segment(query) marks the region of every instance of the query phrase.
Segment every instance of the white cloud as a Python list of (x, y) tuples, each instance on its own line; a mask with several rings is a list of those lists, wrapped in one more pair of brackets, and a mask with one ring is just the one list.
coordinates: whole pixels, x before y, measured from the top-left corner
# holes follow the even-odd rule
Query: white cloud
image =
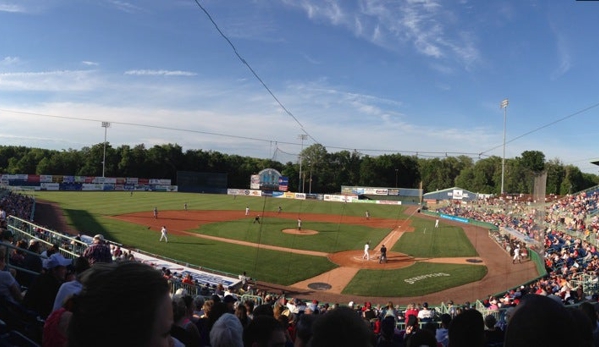
[(125, 72), (126, 75), (150, 76), (196, 76), (197, 74), (192, 72), (184, 71), (157, 70), (130, 70)]
[(130, 13), (134, 13), (138, 12), (143, 9), (139, 7), (132, 4), (128, 2), (113, 0), (109, 1), (109, 3), (119, 10), (123, 12)]
[(20, 61), (21, 60), (17, 57), (15, 57), (7, 56), (0, 61), (0, 65), (4, 66), (15, 65), (19, 63)]
[(564, 34), (558, 32), (555, 33), (556, 37), (556, 43), (557, 55), (559, 62), (558, 66), (552, 73), (550, 78), (554, 80), (557, 79), (569, 71), (571, 67), (571, 61), (570, 54), (568, 48), (568, 43), (566, 39)]
[(63, 71), (31, 72), (4, 73), (0, 73), (0, 90), (19, 91), (82, 91), (91, 89), (93, 82), (92, 75), (94, 71), (70, 71), (67, 70)]
[(90, 61), (83, 61), (81, 62), (83, 65), (90, 66), (99, 66), (99, 63)]
[(478, 49), (475, 45), (475, 33), (465, 31), (462, 24), (458, 19), (457, 12), (468, 3), (461, 3), (455, 11), (443, 6), (448, 4), (435, 0), (407, 0), (390, 2), (379, 0), (365, 0), (360, 2), (358, 8), (351, 8), (348, 2), (335, 0), (326, 1), (314, 0), (304, 0), (300, 2), (286, 0), (283, 2), (289, 6), (302, 9), (311, 20), (326, 20), (332, 25), (345, 27), (352, 31), (354, 35), (389, 50), (400, 51), (407, 45), (414, 47), (419, 54), (438, 60), (448, 60), (448, 62), (457, 63), (468, 69), (480, 59)]
[(26, 12), (26, 9), (23, 7), (19, 5), (13, 4), (4, 4), (0, 3), (0, 12), (18, 13), (22, 13)]

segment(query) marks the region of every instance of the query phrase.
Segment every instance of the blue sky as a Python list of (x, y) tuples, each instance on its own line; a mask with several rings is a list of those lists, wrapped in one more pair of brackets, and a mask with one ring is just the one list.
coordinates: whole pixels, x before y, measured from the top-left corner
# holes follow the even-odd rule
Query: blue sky
[[(293, 160), (301, 148), (300, 133), (308, 136), (303, 146), (320, 143), (330, 152), (348, 149), (371, 155), (394, 153), (432, 157), (464, 154), (472, 157), (503, 156), (503, 99), (509, 98), (506, 128), (506, 158), (518, 157), (524, 150), (542, 150), (548, 160), (556, 158), (594, 174), (599, 170), (588, 161), (599, 157), (599, 39), (599, 2), (528, 0), (489, 1), (379, 0), (241, 0), (213, 1), (175, 0), (114, 1), (108, 0), (0, 0), (0, 143), (55, 149), (78, 149), (105, 141), (101, 121), (111, 122), (106, 138), (112, 146), (146, 144), (178, 143), (185, 149), (201, 149), (284, 161)], [(237, 51), (223, 38), (201, 7), (208, 13)]]

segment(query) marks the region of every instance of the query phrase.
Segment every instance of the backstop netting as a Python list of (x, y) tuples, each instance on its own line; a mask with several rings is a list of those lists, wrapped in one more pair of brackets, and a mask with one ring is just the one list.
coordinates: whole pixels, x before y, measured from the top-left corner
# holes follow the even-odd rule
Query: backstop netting
[(545, 171), (534, 176), (534, 180), (532, 202), (535, 212), (534, 220), (539, 229), (536, 232), (535, 239), (542, 242), (544, 238), (544, 230), (543, 226), (545, 221), (545, 204), (546, 192), (547, 172)]

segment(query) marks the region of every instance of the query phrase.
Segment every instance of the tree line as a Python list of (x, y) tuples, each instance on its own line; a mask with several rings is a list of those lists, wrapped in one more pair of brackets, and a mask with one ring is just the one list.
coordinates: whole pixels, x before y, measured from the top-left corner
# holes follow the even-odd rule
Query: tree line
[[(189, 171), (223, 173), (228, 173), (228, 186), (232, 188), (249, 188), (250, 176), (266, 168), (274, 168), (289, 178), (290, 191), (313, 193), (339, 193), (341, 185), (354, 186), (420, 188), (420, 182), (425, 193), (457, 186), (476, 193), (497, 194), (501, 193), (502, 158), (496, 156), (475, 160), (466, 156), (435, 158), (422, 158), (397, 154), (386, 154), (378, 156), (364, 155), (356, 151), (342, 151), (330, 153), (321, 144), (314, 144), (302, 150), (297, 161), (284, 163), (274, 160), (231, 155), (209, 150), (183, 150), (181, 146), (174, 144), (156, 145), (147, 149), (143, 143), (135, 146), (123, 145), (115, 148), (106, 143), (106, 164), (102, 164), (104, 156), (104, 142), (78, 150), (70, 149), (61, 151), (20, 146), (0, 146), (0, 172), (10, 174), (39, 174), (85, 176), (102, 176), (103, 169), (106, 177), (168, 178), (176, 185), (176, 171)], [(505, 160), (504, 181), (504, 192), (512, 194), (533, 194), (534, 177), (547, 172), (546, 194), (562, 195), (576, 192), (599, 184), (599, 176), (581, 172), (577, 166), (563, 164), (559, 159), (546, 160), (541, 151), (525, 151), (518, 157)]]

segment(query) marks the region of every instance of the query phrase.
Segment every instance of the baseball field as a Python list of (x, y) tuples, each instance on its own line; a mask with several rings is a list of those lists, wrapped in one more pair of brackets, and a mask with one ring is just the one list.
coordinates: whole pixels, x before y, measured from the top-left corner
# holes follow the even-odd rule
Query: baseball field
[[(450, 299), (458, 302), (471, 301), (517, 286), (536, 276), (536, 271), (532, 262), (512, 265), (510, 257), (489, 237), (486, 229), (443, 221), (435, 229), (435, 219), (418, 213), (416, 207), (362, 203), (344, 203), (276, 198), (182, 193), (130, 192), (34, 192), (44, 223), (61, 231), (93, 235), (101, 232), (106, 238), (127, 246), (191, 264), (236, 275), (244, 271), (266, 288), (332, 302), (361, 299), (384, 303), (390, 299), (400, 302), (425, 301), (441, 303)], [(159, 242), (161, 226), (168, 228), (169, 243)], [(380, 248), (384, 243), (387, 248), (387, 263), (379, 263)], [(368, 242), (370, 259), (364, 259), (364, 245)], [(302, 220), (302, 228), (298, 231), (298, 218)], [(158, 216), (154, 219), (153, 208), (158, 209)], [(366, 218), (365, 211), (369, 211), (371, 218)]]

